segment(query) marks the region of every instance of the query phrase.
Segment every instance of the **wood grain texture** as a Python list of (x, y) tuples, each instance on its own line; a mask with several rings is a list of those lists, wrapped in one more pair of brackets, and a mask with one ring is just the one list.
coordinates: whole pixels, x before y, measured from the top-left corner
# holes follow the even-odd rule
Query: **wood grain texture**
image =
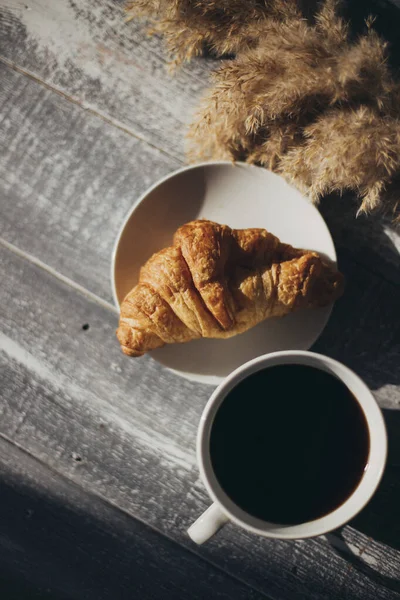
[(79, 107), (0, 64), (1, 91), (0, 108), (2, 119), (0, 127), (0, 188), (2, 193), (0, 228), (4, 237), (105, 299), (111, 300), (110, 281), (110, 264), (113, 245), (125, 215), (142, 192), (158, 178), (179, 167), (179, 163), (139, 140), (88, 114)]
[[(7, 312), (2, 343), (4, 362), (2, 386), (3, 396), (0, 432), (65, 476), (184, 545), (193, 548), (186, 534), (186, 528), (209, 503), (199, 478), (195, 460), (195, 434), (202, 409), (211, 389), (176, 377), (147, 358), (135, 362), (121, 355), (114, 338), (116, 318), (112, 312), (71, 290), (52, 276), (5, 250), (1, 258), (7, 276), (1, 291), (1, 305)], [(400, 598), (395, 582), (398, 576), (399, 550), (391, 541), (399, 534), (392, 516), (400, 498), (398, 462), (394, 458), (394, 470), (380, 501), (389, 516), (376, 542), (371, 542), (368, 531), (347, 526), (343, 534), (347, 550), (335, 549), (329, 541), (322, 539), (293, 542), (261, 540), (229, 525), (204, 547), (193, 549), (197, 553), (275, 599), (375, 598), (377, 585), (382, 598)], [(351, 362), (361, 344), (370, 348), (376, 333), (347, 323), (338, 304), (327, 333), (326, 346), (322, 337), (319, 349), (333, 355), (346, 345), (345, 362)], [(387, 298), (385, 311), (376, 313), (377, 327), (386, 335), (398, 305), (394, 287), (365, 271), (357, 276), (357, 285), (369, 291), (359, 316), (361, 324), (372, 313), (375, 296)], [(373, 384), (382, 405), (399, 403), (399, 390), (395, 387), (387, 397), (388, 376), (385, 372)], [(388, 338), (386, 347), (381, 341), (381, 350), (390, 359), (397, 340)], [(362, 569), (365, 559), (377, 564), (366, 575)], [(392, 587), (380, 583), (384, 572)], [(380, 514), (379, 509), (367, 523), (374, 523)], [(82, 323), (89, 323), (89, 330), (82, 330)]]
[(83, 600), (99, 600), (111, 598), (163, 599), (180, 600), (192, 599), (258, 600), (267, 599), (266, 595), (258, 593), (155, 531), (92, 495), (86, 493), (5, 440), (0, 438), (0, 485), (2, 501), (2, 523), (0, 535), (0, 596), (6, 600), (32, 600), (36, 598), (49, 598)]
[(126, 24), (124, 20), (123, 0), (114, 2), (106, 0), (58, 0), (54, 2), (46, 0), (2, 0), (3, 7), (2, 16), (0, 54), (57, 89), (67, 94), (84, 107), (89, 107), (121, 124), (130, 132), (178, 158), (183, 156), (183, 131), (200, 96), (208, 82), (207, 76), (213, 66), (203, 61), (198, 61), (177, 71), (174, 77), (168, 72), (166, 58), (163, 54), (161, 40), (155, 37), (149, 38), (142, 23)]
[[(141, 145), (136, 145), (137, 153), (131, 154), (133, 143), (127, 140), (133, 135), (144, 139), (183, 163), (183, 141), (187, 122), (205, 87), (209, 86), (209, 76), (216, 62), (199, 59), (181, 68), (172, 76), (167, 73), (162, 41), (156, 37), (146, 37), (144, 25), (137, 23), (124, 24), (121, 2), (109, 2), (105, 0), (29, 0), (0, 0), (0, 57), (38, 79), (36, 85), (22, 77), (23, 84), (3, 72), (3, 76), (12, 80), (0, 94), (0, 103), (17, 108), (9, 114), (4, 108), (3, 136), (6, 147), (16, 126), (27, 124), (21, 128), (27, 148), (36, 147), (38, 153), (25, 158), (23, 153), (13, 154), (14, 160), (40, 172), (40, 164), (47, 164), (57, 157), (58, 169), (54, 175), (47, 173), (47, 179), (36, 178), (36, 187), (32, 189), (27, 178), (22, 178), (25, 189), (24, 199), (34, 203), (39, 193), (46, 198), (50, 187), (56, 188), (57, 195), (52, 194), (52, 201), (60, 204), (54, 209), (59, 211), (71, 200), (67, 192), (78, 188), (74, 178), (70, 178), (68, 187), (65, 180), (71, 166), (72, 155), (66, 156), (68, 142), (73, 134), (75, 159), (94, 161), (86, 137), (83, 115), (78, 118), (77, 107), (66, 107), (67, 98), (92, 111), (87, 125), (87, 129), (97, 129), (98, 138), (113, 125), (121, 128), (119, 134), (104, 133), (119, 145), (115, 157), (125, 156), (120, 165), (120, 178), (142, 173), (150, 174), (154, 166), (153, 181), (159, 176), (157, 155), (145, 151), (138, 170), (131, 157), (139, 158)], [(335, 198), (324, 201), (322, 211), (334, 236), (338, 250), (346, 249), (351, 259), (400, 284), (399, 267), (400, 235), (389, 223), (376, 218), (355, 218), (356, 206), (350, 198), (340, 199)], [(54, 98), (47, 109), (32, 111), (31, 103), (20, 100), (22, 88), (27, 99), (40, 95), (40, 82), (66, 95), (64, 102)], [(79, 173), (83, 204), (86, 212), (90, 211), (92, 177), (94, 187), (101, 177), (89, 165), (87, 173), (82, 165)], [(120, 212), (112, 212), (116, 202), (112, 195), (116, 187), (111, 185), (106, 202), (96, 205), (97, 215), (109, 207), (113, 224), (123, 217)], [(127, 203), (126, 188), (116, 182), (123, 203)], [(106, 186), (99, 189), (107, 190), (110, 185), (110, 162), (113, 156), (109, 154)], [(19, 195), (16, 189), (11, 196), (13, 203), (18, 202)], [(137, 197), (133, 192), (145, 189), (138, 185), (129, 196), (132, 200)], [(94, 148), (93, 153), (106, 152), (106, 146)], [(99, 121), (106, 119), (107, 127), (96, 124), (96, 117)], [(59, 147), (59, 138), (66, 137), (64, 148)], [(34, 240), (27, 240), (24, 248), (29, 251), (28, 244), (33, 245)], [(57, 117), (59, 112), (64, 113), (64, 124)], [(72, 123), (69, 133), (65, 133), (68, 122)], [(179, 163), (171, 161), (170, 171)], [(8, 180), (14, 181), (12, 174), (7, 174)], [(41, 101), (47, 106), (48, 96)], [(76, 168), (71, 171), (76, 176)]]

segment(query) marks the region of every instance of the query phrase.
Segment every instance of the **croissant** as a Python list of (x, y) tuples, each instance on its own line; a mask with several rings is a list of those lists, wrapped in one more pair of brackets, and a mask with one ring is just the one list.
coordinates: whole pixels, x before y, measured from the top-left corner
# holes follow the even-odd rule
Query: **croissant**
[(196, 220), (183, 226), (175, 233), (173, 245), (154, 254), (141, 269), (138, 283), (127, 295), (121, 305), (117, 337), (125, 354), (136, 357), (166, 344), (184, 342), (198, 338), (228, 338), (247, 330), (269, 317), (278, 317), (303, 308), (314, 308), (328, 305), (341, 295), (343, 287), (343, 277), (334, 266), (326, 262), (315, 252), (293, 248), (264, 229), (246, 229), (238, 230), (206, 220)]

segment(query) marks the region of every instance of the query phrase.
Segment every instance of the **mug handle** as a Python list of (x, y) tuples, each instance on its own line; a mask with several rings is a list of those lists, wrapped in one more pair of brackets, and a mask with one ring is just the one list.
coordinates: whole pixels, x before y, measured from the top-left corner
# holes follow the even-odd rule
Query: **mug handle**
[(224, 514), (216, 503), (213, 503), (190, 527), (187, 532), (190, 538), (197, 544), (202, 544), (217, 532), (223, 525), (229, 521), (229, 518)]

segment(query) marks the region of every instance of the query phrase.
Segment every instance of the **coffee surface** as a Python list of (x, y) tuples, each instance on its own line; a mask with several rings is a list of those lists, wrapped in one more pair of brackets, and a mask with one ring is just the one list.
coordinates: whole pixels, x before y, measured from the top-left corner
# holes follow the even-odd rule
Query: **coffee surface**
[(210, 436), (210, 451), (213, 470), (223, 490), (237, 505), (251, 515), (267, 521), (282, 524), (297, 524), (313, 520), (329, 513), (342, 504), (352, 493), (360, 482), (368, 461), (369, 447), (368, 427), (359, 403), (344, 383), (331, 374), (313, 367), (300, 365), (280, 365), (262, 370), (250, 376), (236, 386), (225, 398), (215, 417)]

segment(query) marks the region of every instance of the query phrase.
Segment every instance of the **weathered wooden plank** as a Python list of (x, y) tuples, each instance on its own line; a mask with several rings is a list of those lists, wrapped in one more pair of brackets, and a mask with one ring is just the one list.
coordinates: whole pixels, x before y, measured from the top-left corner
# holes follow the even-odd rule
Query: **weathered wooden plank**
[(0, 438), (0, 481), (2, 501), (2, 524), (0, 536), (0, 593), (3, 600), (43, 598), (83, 600), (100, 600), (109, 598), (172, 599), (180, 600), (209, 598), (260, 600), (267, 597), (226, 574), (172, 541), (92, 495), (86, 493), (5, 440)]
[(112, 2), (105, 0), (58, 0), (54, 2), (46, 0), (30, 0), (29, 4), (21, 0), (3, 0), (3, 6), (0, 30), (0, 54), (56, 88), (68, 94), (83, 106), (92, 108), (122, 124), (133, 134), (146, 140), (176, 157), (181, 158), (183, 153), (183, 132), (195, 105), (208, 82), (207, 75), (212, 68), (210, 62), (198, 61), (191, 66), (180, 69), (173, 78), (168, 71), (160, 39), (148, 37), (144, 26), (140, 23), (128, 24), (124, 23), (123, 0)]
[[(16, 369), (18, 387), (12, 389), (15, 398), (27, 398), (27, 406), (31, 396), (42, 399), (42, 391), (34, 391), (43, 388), (48, 391), (42, 409), (36, 407), (32, 419), (30, 415), (19, 414), (18, 405), (15, 410), (21, 420), (22, 437), (28, 445), (33, 443), (30, 438), (34, 437), (34, 448), (49, 460), (46, 444), (55, 450), (53, 460), (64, 473), (75, 478), (90, 488), (106, 496), (112, 495), (112, 500), (133, 510), (126, 498), (130, 486), (142, 490), (143, 478), (125, 481), (126, 472), (115, 477), (114, 466), (123, 462), (125, 456), (130, 456), (131, 447), (136, 440), (130, 436), (122, 449), (119, 442), (121, 421), (126, 426), (126, 405), (111, 418), (111, 422), (117, 421), (117, 427), (113, 428), (108, 443), (103, 444), (103, 439), (96, 445), (97, 429), (90, 430), (90, 424), (99, 414), (98, 404), (83, 418), (77, 398), (85, 397), (88, 403), (94, 405), (93, 397), (86, 395), (82, 381), (88, 380), (93, 387), (93, 379), (100, 376), (100, 383), (104, 378), (103, 373), (107, 372), (109, 365), (104, 359), (107, 353), (103, 354), (100, 363), (101, 369), (84, 355), (91, 350), (86, 347), (83, 354), (79, 354), (80, 359), (87, 362), (93, 374), (88, 378), (84, 368), (78, 369), (78, 378), (81, 382), (77, 387), (72, 386), (72, 391), (65, 395), (60, 392), (60, 376), (57, 368), (64, 363), (66, 349), (68, 355), (76, 351), (76, 345), (63, 339), (63, 330), (59, 330), (55, 327), (50, 337), (46, 338), (56, 355), (56, 360), (48, 357), (49, 349), (44, 340), (31, 340), (34, 357), (37, 351), (42, 360), (30, 362), (29, 354), (25, 356), (30, 364)], [(60, 143), (68, 134), (68, 124), (77, 119), (78, 112), (68, 111), (66, 103), (61, 110), (58, 100), (54, 104), (50, 97), (46, 98), (46, 104), (55, 107), (55, 111), (44, 109), (45, 117), (38, 119), (40, 126), (34, 128), (38, 113), (29, 113), (35, 105), (35, 100), (30, 91), (36, 84), (30, 81), (27, 97), (29, 101), (18, 115), (19, 122), (27, 122), (34, 130), (34, 134), (26, 142), (21, 144), (19, 154), (14, 153), (1, 177), (9, 183), (12, 171), (18, 161), (32, 149), (34, 158), (31, 171), (21, 168), (17, 178), (13, 178), (11, 188), (17, 188), (18, 192), (10, 196), (11, 203), (20, 200), (18, 218), (14, 222), (9, 211), (8, 216), (12, 237), (7, 238), (46, 261), (93, 291), (107, 297), (101, 291), (107, 284), (109, 268), (105, 268), (112, 243), (111, 239), (104, 236), (106, 228), (104, 224), (115, 214), (115, 208), (106, 215), (102, 204), (96, 205), (96, 211), (87, 215), (87, 223), (97, 225), (97, 229), (91, 232), (92, 239), (86, 241), (79, 226), (71, 232), (69, 228), (69, 214), (64, 208), (70, 204), (75, 209), (72, 196), (61, 196), (61, 202), (57, 203), (59, 193), (54, 198), (54, 205), (51, 201), (52, 195), (46, 198), (45, 209), (42, 213), (47, 221), (50, 210), (55, 206), (54, 213), (51, 213), (50, 224), (46, 224), (46, 232), (35, 245), (35, 240), (44, 225), (40, 219), (32, 219), (35, 213), (26, 213), (26, 206), (31, 211), (40, 196), (39, 192), (49, 178), (48, 174), (53, 165), (53, 158), (59, 150)], [(398, 255), (395, 246), (398, 239), (389, 228), (388, 232), (393, 242), (389, 242), (388, 246), (379, 247), (386, 239), (380, 223), (371, 232), (369, 220), (367, 228), (359, 227), (360, 221), (354, 224), (346, 208), (343, 213), (344, 218), (335, 219), (339, 212), (332, 208), (330, 225), (339, 241), (339, 249), (344, 248), (347, 252), (341, 252), (341, 263), (345, 268), (346, 274), (351, 276), (351, 293), (347, 297), (346, 304), (338, 305), (344, 307), (338, 320), (335, 314), (329, 328), (318, 346), (319, 351), (331, 352), (341, 360), (343, 348), (348, 363), (367, 376), (370, 369), (369, 383), (378, 389), (378, 396), (383, 406), (395, 406), (398, 401), (397, 384), (393, 372), (398, 360), (398, 352), (394, 344), (394, 326), (396, 322), (396, 314), (393, 307), (396, 301), (396, 289), (385, 284), (380, 287), (377, 279), (368, 275), (363, 268), (359, 270), (348, 258), (356, 258), (359, 262), (380, 273), (382, 266), (385, 277), (394, 281), (398, 271)], [(371, 526), (371, 519), (367, 519), (360, 532), (351, 528), (346, 528), (345, 535), (355, 554), (361, 555), (361, 566), (356, 566), (350, 563), (349, 571), (341, 578), (337, 576), (339, 563), (334, 562), (331, 574), (319, 573), (318, 563), (329, 562), (331, 557), (322, 544), (323, 550), (313, 541), (301, 546), (301, 559), (292, 568), (298, 570), (298, 575), (290, 573), (288, 568), (282, 570), (288, 551), (285, 544), (272, 546), (268, 541), (269, 548), (267, 552), (251, 539), (234, 537), (231, 542), (229, 536), (236, 536), (235, 531), (232, 527), (229, 534), (223, 532), (222, 544), (219, 555), (213, 546), (210, 552), (210, 558), (219, 562), (226, 561), (228, 570), (238, 571), (237, 561), (241, 563), (241, 571), (246, 577), (249, 570), (252, 580), (260, 586), (272, 587), (276, 597), (304, 597), (304, 593), (311, 597), (340, 597), (354, 597), (398, 597), (390, 594), (397, 589), (392, 585), (395, 580), (395, 568), (398, 563), (398, 555), (385, 544), (394, 545), (396, 529), (390, 534), (390, 523), (394, 504), (384, 495), (385, 500), (381, 506), (388, 518), (383, 527), (380, 526), (381, 512), (375, 512), (375, 525), (373, 529), (378, 542), (369, 542), (368, 537)], [(164, 515), (157, 513), (158, 525), (163, 531), (175, 531), (174, 526), (183, 522), (182, 530), (206, 503), (204, 492), (196, 479), (194, 472), (185, 471), (180, 462), (182, 454), (176, 463), (176, 447), (171, 458), (167, 451), (164, 455), (182, 470), (178, 477), (171, 477), (171, 489), (180, 484), (180, 491), (176, 497), (171, 493), (170, 499), (185, 507), (190, 504), (191, 512), (182, 519), (176, 512), (172, 516), (172, 521), (165, 526)], [(159, 455), (165, 448), (156, 435), (157, 441), (154, 461), (142, 459), (138, 451), (131, 461), (138, 473), (143, 469), (149, 468), (153, 476), (161, 468)], [(81, 448), (86, 442), (91, 448), (90, 458), (96, 466), (97, 460), (106, 458), (108, 453), (112, 457), (102, 471), (95, 468), (93, 474), (86, 472), (93, 466), (91, 462), (75, 461), (80, 455), (73, 448)], [(17, 90), (17, 94), (7, 96), (6, 110), (2, 110), (5, 117), (4, 123), (8, 127), (7, 110), (18, 105), (17, 99), (25, 85), (28, 90), (28, 82), (24, 81)], [(74, 420), (70, 421), (76, 429), (74, 434), (65, 431), (71, 411), (76, 410), (76, 406), (84, 424), (83, 428), (75, 425)], [(66, 328), (73, 331), (69, 302), (60, 302), (60, 292), (54, 295), (64, 314), (68, 316)], [(144, 433), (140, 427), (141, 440), (149, 441), (148, 433), (151, 437), (153, 422), (157, 423), (157, 411), (146, 418), (152, 424)], [(84, 200), (77, 213), (90, 211), (89, 205), (93, 204), (93, 197), (84, 188)], [(32, 311), (32, 318), (36, 318), (39, 324), (45, 325), (40, 316), (40, 312), (47, 304), (42, 299)], [(78, 140), (78, 147), (84, 150), (77, 155), (85, 156), (88, 151), (81, 138), (79, 129), (85, 130), (84, 125), (75, 129), (75, 136)], [(22, 201), (17, 186), (25, 171), (30, 175), (25, 180), (26, 190)], [(4, 136), (3, 148), (7, 149), (21, 128), (14, 127), (10, 137)], [(37, 422), (43, 419), (44, 410), (49, 416), (49, 432), (43, 432)], [(171, 380), (154, 371), (155, 380), (153, 389), (157, 389), (157, 377), (161, 385), (168, 386)], [(84, 321), (89, 321), (87, 314), (98, 314), (92, 306), (78, 311), (80, 317), (85, 316)], [(29, 329), (23, 321), (18, 330), (14, 340), (24, 339), (24, 334)], [(71, 387), (71, 375), (62, 370), (61, 386)], [(94, 396), (97, 404), (99, 396), (108, 408), (109, 400), (106, 394), (100, 394), (98, 384)], [(355, 316), (354, 308), (359, 298), (363, 298), (368, 297), (367, 306), (361, 307)], [(377, 564), (376, 570), (372, 569), (372, 573), (362, 571), (362, 562), (373, 564), (374, 559)], [(105, 390), (112, 395), (120, 394), (118, 385), (113, 381)], [(54, 398), (59, 395), (64, 403), (64, 410), (54, 410)], [(85, 180), (86, 174), (85, 169), (77, 172), (82, 181), (87, 181), (97, 170), (92, 166), (90, 170), (90, 176)], [(171, 490), (162, 478), (160, 486), (165, 498)], [(58, 111), (64, 111), (66, 126), (59, 127)], [(388, 487), (389, 498), (399, 499), (394, 485)], [(30, 188), (30, 180), (35, 174), (35, 169), (40, 171), (34, 188)], [(63, 191), (70, 183), (65, 177), (60, 184), (57, 192)], [(193, 488), (187, 498), (184, 491), (185, 485), (194, 481)], [(99, 335), (95, 341), (97, 347), (102, 347), (105, 342), (103, 335)], [(36, 139), (39, 139), (46, 151), (37, 154)], [(73, 163), (63, 158), (66, 173), (73, 168)], [(96, 247), (93, 241), (96, 236), (96, 231), (102, 243), (110, 245), (104, 250), (98, 240)], [(142, 151), (143, 145), (134, 147), (132, 154), (136, 158)], [(158, 156), (151, 156), (151, 165), (159, 168)], [(60, 228), (54, 227), (61, 215), (65, 215), (65, 220)], [(364, 575), (360, 581), (352, 570), (360, 568)], [(125, 148), (120, 130), (116, 146)], [(77, 361), (66, 360), (74, 373), (77, 366)], [(354, 344), (346, 338), (351, 337), (354, 326), (357, 331)], [(151, 509), (160, 499), (150, 494)], [(266, 564), (271, 564), (269, 573), (258, 573)], [(40, 327), (34, 331), (34, 336), (40, 339), (43, 334)], [(71, 268), (69, 255), (75, 249), (74, 262)], [(42, 376), (32, 378), (32, 369), (36, 372), (38, 368)], [(103, 169), (104, 156), (99, 155), (99, 167)], [(95, 247), (104, 253), (99, 257), (95, 252), (90, 256)], [(32, 387), (25, 391), (26, 381), (33, 381)], [(165, 432), (162, 442), (169, 441), (169, 431)], [(127, 172), (126, 163), (121, 162), (121, 172)], [(120, 369), (119, 354), (113, 368)], [(128, 421), (136, 421), (137, 412), (129, 417)], [(168, 425), (173, 432), (179, 419), (174, 423)], [(183, 436), (183, 447), (188, 443), (188, 436)], [(129, 381), (132, 386), (135, 382), (136, 372)], [(111, 336), (112, 326), (108, 326), (107, 336)], [(188, 396), (195, 393), (192, 388), (186, 391)], [(68, 239), (67, 243), (61, 244), (64, 234)], [(299, 545), (288, 545), (296, 556), (294, 549)], [(254, 561), (254, 567), (250, 568), (247, 561)], [(140, 176), (143, 171), (143, 164), (136, 175)], [(14, 299), (11, 295), (8, 299), (12, 307)], [(40, 173), (43, 163), (48, 170)], [(118, 153), (118, 160), (122, 160), (123, 152)], [(141, 514), (141, 518), (148, 519), (148, 514)], [(19, 355), (19, 347), (12, 347)], [(382, 536), (384, 544), (380, 546), (379, 541)], [(87, 431), (91, 431), (87, 442), (86, 438)], [(358, 589), (358, 596), (353, 592), (353, 588)], [(319, 576), (326, 579), (322, 585)], [(93, 126), (96, 117), (91, 116)], [(104, 139), (102, 130), (98, 136)], [(58, 176), (65, 171), (61, 167)], [(109, 180), (100, 182), (110, 185)], [(43, 364), (49, 368), (42, 371)], [(49, 376), (56, 373), (55, 380)], [(145, 445), (146, 454), (150, 446)], [(363, 596), (364, 589), (366, 585), (368, 589)], [(230, 563), (233, 552), (234, 562)], [(112, 492), (114, 485), (118, 491)], [(392, 475), (389, 481), (396, 480)], [(18, 222), (23, 224), (17, 229)], [(382, 572), (386, 578), (382, 581)], [(317, 581), (308, 581), (315, 577)], [(383, 585), (383, 592), (378, 586)], [(103, 478), (102, 484), (97, 480)], [(156, 480), (158, 486), (159, 473)], [(377, 298), (374, 305), (373, 297)], [(206, 547), (202, 552), (208, 552)], [(138, 379), (139, 385), (143, 381)], [(19, 320), (20, 314), (15, 319)], [(117, 451), (113, 454), (115, 447)], [(54, 316), (53, 321), (57, 322)]]
[[(124, 25), (120, 2), (111, 4), (103, 0), (73, 0), (33, 0), (27, 5), (25, 1), (3, 0), (3, 9), (0, 13), (0, 55), (86, 107), (90, 107), (100, 119), (107, 119), (107, 125), (97, 123), (94, 114), (79, 117), (77, 107), (68, 107), (65, 100), (53, 99), (41, 92), (39, 84), (2, 71), (5, 90), (0, 90), (0, 103), (3, 107), (2, 139), (8, 151), (7, 172), (0, 177), (8, 186), (7, 196), (13, 204), (37, 203), (38, 196), (48, 203), (55, 203), (54, 210), (58, 216), (63, 207), (79, 208), (92, 224), (110, 220), (110, 238), (115, 235), (114, 224), (122, 221), (122, 209), (115, 210), (117, 197), (125, 208), (145, 186), (131, 184), (142, 181), (142, 169), (148, 180), (155, 181), (169, 163), (171, 171), (179, 164), (145, 150), (143, 146), (126, 140), (130, 133), (142, 137), (183, 162), (182, 144), (188, 116), (198, 101), (201, 88), (208, 85), (208, 76), (212, 65), (201, 59), (182, 68), (172, 77), (166, 73), (162, 44), (157, 38), (147, 38), (141, 24)], [(396, 282), (400, 282), (399, 258), (400, 236), (389, 223), (376, 218), (355, 218), (356, 206), (348, 198), (324, 201), (322, 211), (334, 235), (338, 249), (347, 249), (349, 257)], [(8, 215), (10, 225), (21, 234), (20, 213), (17, 208)], [(110, 139), (112, 152), (107, 152), (106, 140), (91, 149), (90, 134)], [(27, 238), (23, 249), (34, 247), (37, 252), (44, 245)], [(127, 135), (110, 133), (111, 123), (123, 128)], [(15, 131), (19, 131), (19, 145), (16, 150), (12, 144)], [(9, 170), (9, 164), (21, 165), (16, 176)], [(106, 232), (102, 231), (100, 250), (107, 244)], [(87, 244), (83, 252), (94, 254), (94, 244)], [(80, 244), (80, 231), (75, 222), (76, 245)], [(69, 227), (63, 222), (63, 235), (69, 235)], [(35, 174), (33, 186), (28, 175)], [(54, 220), (51, 211), (47, 219)], [(32, 110), (37, 101), (40, 106)], [(102, 203), (99, 193), (105, 196)]]
[(179, 163), (139, 140), (88, 114), (80, 108), (0, 64), (1, 91), (0, 110), (2, 117), (0, 128), (0, 169), (1, 209), (0, 228), (4, 237), (101, 297), (111, 300), (110, 277), (110, 263), (113, 244), (125, 215), (142, 192), (158, 178), (179, 167)]
[[(187, 546), (192, 547), (185, 532), (186, 528), (207, 505), (207, 496), (199, 480), (194, 455), (195, 434), (199, 418), (210, 388), (182, 380), (177, 383), (174, 375), (160, 368), (148, 357), (134, 362), (121, 355), (114, 339), (115, 314), (75, 292), (45, 272), (6, 251), (2, 258), (6, 276), (1, 291), (1, 308), (5, 311), (3, 349), (5, 364), (2, 386), (3, 400), (0, 428), (2, 433), (70, 479)], [(276, 599), (376, 598), (378, 584), (380, 597), (390, 599), (400, 597), (396, 590), (377, 583), (367, 575), (356, 569), (324, 539), (293, 542), (269, 541), (256, 538), (229, 525), (208, 544), (194, 551)], [(347, 311), (338, 306), (332, 318), (332, 326), (319, 343), (319, 350), (335, 356), (345, 345), (345, 362), (350, 363), (360, 347), (371, 348), (377, 331), (362, 327), (368, 316), (374, 315), (375, 327), (388, 336), (385, 344), (380, 340), (381, 354), (391, 360), (395, 340), (389, 336), (389, 326), (395, 328), (398, 302), (397, 288), (360, 269), (350, 278), (356, 282), (349, 292), (364, 288), (364, 301), (356, 315), (360, 325), (347, 319)], [(377, 543), (373, 550), (389, 564), (392, 573), (399, 560), (399, 550)], [(368, 535), (348, 527), (345, 534), (359, 554), (368, 544)], [(382, 382), (388, 373), (379, 370), (376, 387), (377, 398), (387, 405), (386, 391), (381, 395)], [(399, 390), (395, 387), (389, 401), (396, 403), (399, 399)], [(375, 306), (375, 296), (381, 305), (386, 297), (384, 311)], [(82, 330), (82, 323), (89, 323), (89, 330)], [(377, 359), (373, 352), (365, 361)]]

